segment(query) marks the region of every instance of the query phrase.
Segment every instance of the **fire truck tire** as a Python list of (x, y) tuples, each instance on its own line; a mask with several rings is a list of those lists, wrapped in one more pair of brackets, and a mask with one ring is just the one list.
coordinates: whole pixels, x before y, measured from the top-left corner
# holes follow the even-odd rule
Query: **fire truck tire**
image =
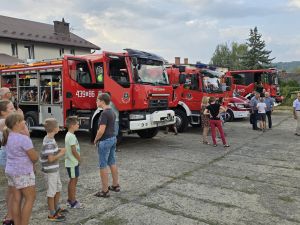
[(31, 130), (31, 127), (39, 125), (38, 124), (38, 116), (37, 112), (31, 111), (27, 111), (29, 112), (25, 113), (25, 118), (26, 124), (29, 130), (29, 131), (33, 132), (35, 132)]
[(174, 112), (175, 110), (176, 126), (179, 133), (183, 132), (187, 129), (189, 122), (186, 114), (183, 110), (179, 109), (175, 109)]
[(226, 112), (226, 122), (230, 122), (234, 120), (234, 115), (232, 111), (233, 110), (228, 109)]
[(142, 130), (137, 131), (137, 134), (142, 138), (149, 139), (147, 138), (152, 138), (157, 135), (157, 134), (159, 130), (158, 128), (152, 128), (148, 129)]

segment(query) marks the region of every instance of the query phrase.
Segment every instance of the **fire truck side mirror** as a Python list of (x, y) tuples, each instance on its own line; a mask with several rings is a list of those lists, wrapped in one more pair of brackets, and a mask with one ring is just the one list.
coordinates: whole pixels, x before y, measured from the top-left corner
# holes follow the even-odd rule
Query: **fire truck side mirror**
[(138, 61), (136, 57), (132, 57), (131, 59), (133, 66), (137, 66), (138, 62)]
[(179, 77), (179, 83), (181, 84), (185, 84), (186, 82), (186, 75), (184, 74), (180, 74)]
[(185, 72), (185, 66), (179, 66), (179, 71), (180, 73)]

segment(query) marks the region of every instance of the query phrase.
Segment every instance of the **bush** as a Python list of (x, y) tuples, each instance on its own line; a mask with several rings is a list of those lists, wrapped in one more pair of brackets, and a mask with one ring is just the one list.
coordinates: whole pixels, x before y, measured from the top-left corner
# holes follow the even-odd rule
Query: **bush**
[(280, 81), (280, 91), (282, 96), (284, 96), (284, 101), (283, 99), (282, 105), (287, 105), (291, 106), (294, 100), (292, 94), (293, 93), (300, 91), (300, 86), (298, 82), (294, 80), (289, 80), (287, 81)]

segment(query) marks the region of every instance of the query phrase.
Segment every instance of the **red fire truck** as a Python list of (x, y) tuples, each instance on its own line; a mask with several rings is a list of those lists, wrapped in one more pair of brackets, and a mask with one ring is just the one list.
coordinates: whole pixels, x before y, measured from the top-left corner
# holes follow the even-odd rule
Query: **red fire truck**
[(281, 102), (282, 100), (282, 96), (280, 96), (280, 92), (278, 78), (278, 71), (274, 69), (264, 69), (260, 70), (246, 70), (228, 71), (225, 75), (233, 78), (233, 87), (232, 91), (234, 90), (240, 94), (240, 95), (245, 96), (251, 93), (255, 90), (256, 90), (256, 85), (260, 83), (261, 82), (263, 83), (263, 87), (266, 91), (270, 93), (271, 97), (275, 98), (277, 102)]
[(66, 117), (73, 115), (77, 115), (80, 122), (80, 129), (92, 132), (93, 137), (97, 129), (97, 122), (102, 110), (96, 109), (96, 99), (99, 92), (105, 92), (110, 93), (112, 97), (112, 101), (119, 112), (120, 129), (121, 133), (127, 132), (128, 133), (136, 132), (141, 138), (150, 138), (155, 136), (158, 131), (158, 127), (169, 125), (175, 123), (174, 111), (168, 109), (169, 105), (173, 104), (173, 92), (172, 88), (169, 84), (168, 77), (164, 67), (164, 62), (163, 58), (153, 54), (141, 51), (129, 49), (125, 49), (127, 52), (120, 53), (104, 52), (101, 54), (96, 54), (80, 56), (66, 55), (63, 59), (54, 61), (44, 62), (39, 62), (27, 65), (16, 65), (0, 68), (1, 86), (8, 87), (14, 94), (15, 100), (24, 113), (27, 124), (31, 130), (41, 130), (43, 121), (49, 117), (55, 117), (58, 121), (60, 126), (64, 127)]
[(230, 78), (225, 81), (225, 79), (221, 80), (220, 76), (217, 75), (216, 72), (205, 68), (200, 69), (192, 65), (184, 66), (178, 66), (175, 65), (167, 67), (167, 72), (169, 77), (170, 83), (174, 86), (174, 90), (176, 98), (179, 101), (177, 107), (176, 105), (174, 109), (176, 118), (176, 125), (179, 132), (184, 132), (190, 123), (193, 126), (199, 126), (201, 123), (201, 118), (200, 114), (201, 104), (203, 96), (214, 97), (218, 98), (222, 97), (226, 100), (230, 92), (225, 90), (230, 90)]

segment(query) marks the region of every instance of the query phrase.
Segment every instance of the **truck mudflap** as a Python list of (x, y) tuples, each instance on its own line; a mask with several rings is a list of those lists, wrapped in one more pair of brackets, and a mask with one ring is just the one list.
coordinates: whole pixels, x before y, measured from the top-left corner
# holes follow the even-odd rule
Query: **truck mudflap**
[(175, 119), (175, 114), (173, 110), (164, 110), (160, 111), (156, 111), (150, 114), (146, 114), (146, 118), (144, 120), (140, 120), (130, 121), (129, 124), (130, 130), (134, 131), (135, 130), (139, 130), (152, 128), (165, 126), (173, 124), (176, 122)]

